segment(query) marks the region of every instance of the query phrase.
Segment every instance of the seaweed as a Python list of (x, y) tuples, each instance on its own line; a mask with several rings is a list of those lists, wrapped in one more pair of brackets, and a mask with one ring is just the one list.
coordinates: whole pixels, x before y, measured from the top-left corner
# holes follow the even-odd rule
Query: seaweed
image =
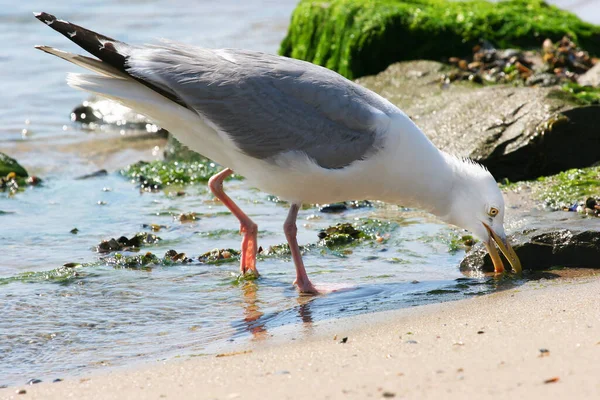
[(539, 178), (532, 184), (534, 196), (543, 201), (546, 206), (555, 209), (559, 209), (566, 206), (569, 206), (575, 202), (582, 201), (589, 197), (598, 197), (600, 194), (600, 165), (593, 167), (568, 170), (552, 176)]
[(565, 35), (569, 36), (580, 46), (597, 56), (600, 52), (600, 27), (582, 21), (572, 13), (564, 11), (541, 0), (510, 0), (494, 3), (483, 0), (463, 1), (433, 0), (302, 0), (294, 11), (287, 35), (281, 44), (279, 52), (283, 55), (308, 61), (331, 69), (350, 79), (377, 73), (396, 61), (423, 59), (439, 60), (452, 56), (468, 55), (481, 38), (500, 48), (529, 48), (541, 46), (546, 37), (556, 42)]
[[(130, 165), (120, 171), (121, 175), (129, 178), (134, 182), (138, 182), (143, 190), (162, 190), (165, 186), (178, 185), (184, 185), (198, 183), (205, 183), (214, 175), (222, 170), (222, 167), (207, 159), (199, 161), (159, 161), (147, 162), (141, 161)], [(239, 175), (233, 175), (228, 179), (240, 179)]]

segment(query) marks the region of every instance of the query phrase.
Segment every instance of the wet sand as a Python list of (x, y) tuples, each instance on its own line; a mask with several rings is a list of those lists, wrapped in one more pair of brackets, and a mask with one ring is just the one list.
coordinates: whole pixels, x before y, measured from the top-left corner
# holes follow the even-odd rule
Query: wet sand
[[(596, 270), (580, 273), (565, 272), (562, 278), (532, 281), (522, 286), (488, 295), (458, 301), (320, 322), (306, 327), (304, 333), (291, 335), (284, 330), (273, 331), (270, 339), (221, 356), (202, 356), (146, 365), (52, 383), (0, 389), (0, 398), (55, 399), (75, 398), (98, 399), (155, 398), (188, 399), (266, 399), (326, 398), (333, 399), (399, 398), (443, 398), (448, 399), (481, 398), (517, 398), (538, 399), (569, 398), (588, 399), (600, 397), (600, 314), (598, 310), (599, 274)], [(17, 389), (26, 389), (26, 395), (16, 395)]]

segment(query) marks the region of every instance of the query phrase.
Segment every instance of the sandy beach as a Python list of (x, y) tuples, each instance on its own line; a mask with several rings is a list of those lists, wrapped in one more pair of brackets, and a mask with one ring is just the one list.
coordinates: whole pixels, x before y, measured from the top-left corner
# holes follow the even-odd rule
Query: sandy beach
[[(176, 360), (71, 379), (58, 383), (42, 383), (34, 386), (12, 387), (0, 390), (0, 398), (7, 399), (138, 399), (298, 399), (433, 398), (462, 399), (466, 398), (591, 399), (600, 397), (600, 316), (598, 305), (600, 286), (597, 272), (585, 271), (565, 277), (532, 281), (522, 286), (490, 295), (451, 302), (321, 322), (307, 327), (302, 335), (289, 336), (284, 329), (273, 332), (273, 337), (254, 346), (246, 346), (233, 353)], [(25, 389), (27, 394), (17, 394), (19, 389)]]

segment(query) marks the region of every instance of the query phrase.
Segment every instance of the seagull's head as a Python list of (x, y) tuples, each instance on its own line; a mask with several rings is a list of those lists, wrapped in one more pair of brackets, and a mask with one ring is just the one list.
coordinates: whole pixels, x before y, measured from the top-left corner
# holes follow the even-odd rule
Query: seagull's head
[(508, 260), (514, 272), (521, 273), (520, 261), (507, 239), (504, 228), (504, 220), (505, 208), (503, 196), (495, 180), (488, 170), (473, 161), (456, 159), (454, 163), (454, 182), (449, 199), (451, 203), (448, 208), (449, 213), (443, 217), (447, 222), (470, 231), (473, 235), (484, 243), (491, 257), (496, 272), (504, 272), (504, 266), (497, 250), (496, 245)]

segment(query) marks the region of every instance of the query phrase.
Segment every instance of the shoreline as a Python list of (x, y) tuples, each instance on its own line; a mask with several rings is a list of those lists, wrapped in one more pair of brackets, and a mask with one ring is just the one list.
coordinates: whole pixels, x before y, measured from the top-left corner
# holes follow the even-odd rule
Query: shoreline
[[(600, 291), (599, 272), (590, 270), (582, 276), (528, 282), (522, 286), (480, 297), (319, 322), (308, 326), (300, 340), (286, 336), (285, 328), (274, 331), (274, 337), (262, 343), (242, 347), (239, 351), (216, 356), (196, 357), (118, 369), (65, 380), (59, 383), (45, 383), (0, 389), (0, 398), (57, 399), (70, 398), (110, 399), (137, 398), (192, 398), (239, 399), (294, 398), (310, 396), (318, 398), (463, 398), (476, 395), (481, 398), (505, 398), (509, 395), (527, 396), (526, 398), (564, 398), (576, 390), (580, 398), (597, 398), (600, 394), (600, 383), (596, 378), (600, 371), (600, 315), (597, 311), (597, 295)], [(23, 388), (28, 392), (21, 396), (15, 392)]]

